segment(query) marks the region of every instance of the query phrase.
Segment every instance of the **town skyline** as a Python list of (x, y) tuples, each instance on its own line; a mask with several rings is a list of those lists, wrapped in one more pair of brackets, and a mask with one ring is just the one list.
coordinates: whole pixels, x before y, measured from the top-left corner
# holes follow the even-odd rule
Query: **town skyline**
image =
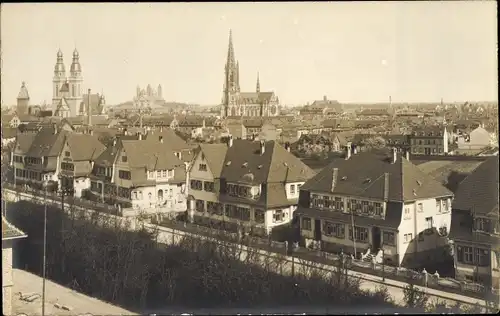
[(326, 96), (342, 103), (387, 102), (390, 95), (393, 102), (439, 102), (442, 98), (447, 102), (474, 101), (498, 101), (497, 59), (495, 2), (393, 3), (318, 3), (313, 5), (304, 3), (179, 4), (2, 4), (2, 105), (14, 104), (22, 82), (26, 82), (33, 105), (45, 101), (49, 104), (52, 97), (52, 77), (58, 49), (64, 53), (64, 62), (68, 71), (74, 48), (79, 50), (85, 91), (89, 88), (95, 93), (104, 93), (108, 104), (112, 105), (131, 100), (138, 86), (162, 84), (165, 100), (206, 105), (217, 105), (221, 102), (225, 60), (227, 56), (229, 30), (232, 30), (235, 54), (240, 66), (242, 90), (254, 91), (258, 72), (262, 91), (275, 91), (284, 105), (300, 105)]

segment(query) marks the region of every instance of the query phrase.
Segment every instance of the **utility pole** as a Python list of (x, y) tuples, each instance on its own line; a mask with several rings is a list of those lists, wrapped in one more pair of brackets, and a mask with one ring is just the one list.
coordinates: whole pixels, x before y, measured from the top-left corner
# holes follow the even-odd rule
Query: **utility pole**
[(351, 218), (352, 232), (352, 236), (354, 251), (354, 258), (357, 259), (357, 255), (356, 242), (355, 237), (356, 239), (355, 232), (354, 216), (353, 211), (353, 206), (351, 203)]
[(42, 282), (42, 316), (45, 316), (45, 301), (46, 279), (46, 259), (47, 237), (47, 182), (44, 181), (44, 221), (43, 254), (43, 262), (42, 273), (43, 277)]

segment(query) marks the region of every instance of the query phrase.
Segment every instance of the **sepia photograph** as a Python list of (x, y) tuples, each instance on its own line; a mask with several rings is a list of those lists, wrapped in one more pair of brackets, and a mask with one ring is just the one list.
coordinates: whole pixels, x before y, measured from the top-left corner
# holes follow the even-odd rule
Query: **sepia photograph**
[(305, 315), (348, 314), (497, 314), (500, 309), (500, 252), (497, 1), (231, 2), (106, 3), (2, 3), (0, 8), (1, 110), (2, 315), (24, 316), (159, 315), (244, 315), (259, 314)]

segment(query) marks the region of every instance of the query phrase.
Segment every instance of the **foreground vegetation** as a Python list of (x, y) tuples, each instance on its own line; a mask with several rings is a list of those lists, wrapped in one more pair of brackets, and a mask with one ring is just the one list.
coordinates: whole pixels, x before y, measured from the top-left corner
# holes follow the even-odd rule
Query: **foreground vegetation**
[[(191, 238), (184, 238), (178, 245), (172, 246), (159, 245), (156, 241), (156, 232), (143, 230), (129, 233), (97, 214), (90, 220), (85, 220), (79, 210), (63, 217), (62, 212), (49, 207), (47, 230), (47, 274), (50, 279), (84, 293), (138, 312), (171, 306), (179, 306), (191, 308), (204, 307), (248, 307), (289, 305), (330, 306), (332, 311), (344, 308), (352, 310), (353, 306), (373, 307), (372, 312), (396, 307), (383, 286), (373, 293), (361, 290), (357, 281), (346, 277), (345, 271), (340, 270), (326, 278), (319, 271), (310, 271), (307, 276), (284, 276), (274, 273), (273, 265), (279, 265), (279, 259), (257, 266), (255, 257), (250, 254), (245, 262), (239, 261), (237, 249)], [(28, 238), (19, 244), (19, 266), (41, 275), (43, 244), (43, 206), (23, 201), (9, 206), (9, 219), (28, 234)], [(422, 310), (427, 302), (424, 294), (419, 294), (418, 289), (412, 288), (405, 293), (408, 307)]]

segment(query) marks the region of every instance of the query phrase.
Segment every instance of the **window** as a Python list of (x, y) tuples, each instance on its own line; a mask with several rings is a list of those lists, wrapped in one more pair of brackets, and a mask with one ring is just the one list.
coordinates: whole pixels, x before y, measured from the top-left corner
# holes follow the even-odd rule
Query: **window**
[(488, 263), (489, 255), (488, 257), (489, 251), (485, 249), (475, 248), (475, 263), (479, 266), (489, 266), (489, 261)]
[(210, 192), (214, 192), (214, 183), (212, 182), (204, 182), (204, 191)]
[(364, 214), (368, 214), (368, 201), (362, 201), (361, 207), (363, 215)]
[(63, 170), (70, 171), (74, 171), (74, 164), (70, 163), (62, 162), (61, 165), (61, 169)]
[(167, 178), (168, 177), (168, 173), (167, 170), (162, 170), (162, 176), (163, 178)]
[(161, 178), (162, 173), (161, 172), (159, 169), (157, 172), (156, 170), (156, 175), (157, 179)]
[(439, 213), (443, 212), (442, 211), (441, 207), (441, 203), (438, 199), (436, 202), (436, 208)]
[(290, 194), (293, 194), (291, 195), (295, 194), (295, 185), (293, 184), (291, 185), (290, 186)]
[(207, 165), (205, 164), (199, 164), (199, 171), (207, 171)]
[(119, 170), (119, 177), (120, 179), (129, 180), (131, 179), (131, 175), (130, 171)]
[(198, 212), (203, 213), (205, 209), (205, 202), (202, 200), (195, 200), (195, 210)]
[(324, 235), (342, 239), (345, 238), (345, 224), (333, 223), (326, 221), (324, 222), (323, 223), (323, 233)]
[(301, 223), (301, 228), (302, 230), (311, 231), (312, 229), (312, 223), (311, 218), (305, 217), (303, 217)]
[(198, 180), (191, 180), (190, 183), (190, 187), (194, 190), (200, 190), (200, 192), (203, 188), (203, 182)]
[(422, 211), (423, 213), (423, 204), (422, 203), (418, 203), (417, 207), (417, 211), (421, 213)]
[(479, 231), (488, 232), (489, 230), (488, 228), (489, 224), (487, 219), (483, 218), (475, 218), (474, 221), (474, 226), (475, 230)]
[(389, 245), (394, 246), (395, 244), (395, 236), (394, 232), (388, 232), (384, 231), (383, 234), (383, 244), (385, 245)]
[(275, 210), (273, 213), (273, 223), (278, 223), (283, 222), (285, 218), (283, 210)]
[(411, 219), (411, 208), (409, 207), (405, 207), (404, 210), (404, 218), (405, 220), (410, 219)]
[(174, 170), (172, 169), (170, 170), (168, 170), (168, 177), (170, 178), (174, 177)]
[(433, 225), (433, 218), (431, 217), (427, 217), (425, 218), (426, 226), (426, 230), (429, 231), (429, 230), (432, 231)]
[(374, 211), (376, 216), (382, 216), (383, 212), (383, 208), (382, 203), (379, 203), (375, 202), (374, 205)]
[(222, 213), (223, 207), (221, 203), (207, 201), (207, 212), (212, 215), (222, 215)]
[(459, 260), (462, 259), (461, 262), (468, 264), (472, 264), (473, 262), (473, 248), (471, 247), (460, 247), (459, 245), (458, 249), (458, 253), (457, 255)]
[(65, 157), (70, 157), (70, 152), (69, 151), (65, 151)]
[[(354, 231), (354, 235), (356, 239), (356, 241), (363, 242), (367, 242), (368, 240), (368, 229), (363, 227), (355, 227)], [(350, 240), (353, 240), (352, 232), (352, 228), (350, 225), (349, 230), (349, 236)]]
[(404, 243), (408, 243), (412, 241), (413, 238), (412, 233), (408, 233), (410, 234), (404, 234)]
[(138, 198), (137, 191), (134, 191), (132, 197), (132, 199), (137, 200)]
[(333, 206), (336, 211), (344, 211), (344, 203), (341, 197), (335, 197), (334, 201), (334, 205)]
[(255, 209), (254, 212), (255, 218), (255, 222), (257, 223), (264, 224), (265, 222), (265, 214), (264, 210), (259, 209)]
[(127, 161), (127, 156), (122, 156), (122, 162), (127, 162), (128, 160)]
[(442, 208), (443, 212), (448, 212), (448, 201), (449, 200), (445, 199), (443, 200), (442, 201)]

